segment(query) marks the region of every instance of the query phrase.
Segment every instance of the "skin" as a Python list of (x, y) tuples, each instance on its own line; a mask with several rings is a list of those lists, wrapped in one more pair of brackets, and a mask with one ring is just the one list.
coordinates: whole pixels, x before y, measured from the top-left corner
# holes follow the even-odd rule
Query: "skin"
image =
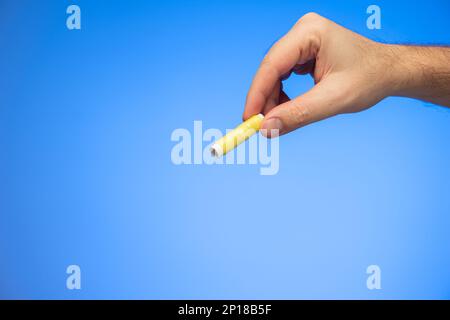
[[(246, 120), (257, 113), (262, 113), (266, 116), (262, 126), (262, 133), (269, 137), (286, 133), (309, 124), (338, 114), (358, 112), (367, 109), (389, 96), (399, 96), (415, 98), (445, 106), (450, 107), (450, 47), (427, 47), (392, 45), (374, 42), (351, 31), (315, 13), (308, 13), (300, 19), (288, 33), (275, 43), (263, 60), (254, 78), (247, 97), (243, 119)], [(309, 91), (291, 100), (282, 89), (282, 82), (292, 74), (311, 74), (316, 85)]]

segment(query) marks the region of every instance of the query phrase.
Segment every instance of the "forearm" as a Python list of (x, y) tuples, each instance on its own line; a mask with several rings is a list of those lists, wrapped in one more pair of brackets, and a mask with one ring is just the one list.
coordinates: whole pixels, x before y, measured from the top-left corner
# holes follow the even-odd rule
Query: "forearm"
[(429, 47), (388, 45), (387, 47), (394, 58), (392, 65), (392, 70), (386, 70), (387, 73), (394, 71), (395, 75), (393, 78), (396, 83), (391, 83), (391, 95), (409, 97), (431, 102), (445, 106), (450, 107), (450, 47)]

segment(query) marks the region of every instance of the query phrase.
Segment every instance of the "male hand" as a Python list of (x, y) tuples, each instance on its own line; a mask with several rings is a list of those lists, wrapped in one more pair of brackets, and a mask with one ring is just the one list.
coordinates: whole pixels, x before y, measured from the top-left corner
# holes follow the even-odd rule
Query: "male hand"
[[(255, 114), (262, 113), (266, 116), (262, 126), (270, 136), (270, 129), (278, 129), (280, 134), (284, 134), (300, 127), (338, 114), (357, 112), (369, 108), (386, 97), (393, 95), (408, 96), (450, 106), (450, 49), (434, 47), (413, 47), (390, 45), (374, 42), (336, 24), (329, 20), (314, 13), (308, 13), (299, 20), (292, 29), (273, 46), (263, 60), (254, 79), (248, 94), (243, 118), (245, 120)], [(311, 74), (315, 82), (315, 86), (303, 95), (290, 99), (282, 89), (282, 80), (286, 79), (292, 72), (299, 74)]]

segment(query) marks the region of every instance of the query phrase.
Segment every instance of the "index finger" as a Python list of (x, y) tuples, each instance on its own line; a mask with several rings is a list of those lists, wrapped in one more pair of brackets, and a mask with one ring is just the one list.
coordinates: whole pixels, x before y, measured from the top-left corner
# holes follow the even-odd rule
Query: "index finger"
[(288, 33), (272, 46), (262, 62), (253, 80), (247, 96), (243, 118), (245, 120), (254, 115), (262, 112), (265, 105), (276, 87), (277, 83), (281, 80), (283, 76), (289, 73), (299, 60), (299, 51), (297, 45)]

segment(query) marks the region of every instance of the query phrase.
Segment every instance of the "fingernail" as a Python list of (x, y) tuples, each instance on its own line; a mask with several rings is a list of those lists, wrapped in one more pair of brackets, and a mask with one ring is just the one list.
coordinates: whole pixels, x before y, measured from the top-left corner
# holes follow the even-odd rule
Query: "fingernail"
[(261, 129), (264, 136), (269, 137), (275, 137), (277, 136), (281, 133), (283, 129), (283, 125), (282, 121), (278, 118), (271, 118), (264, 121), (264, 122)]

